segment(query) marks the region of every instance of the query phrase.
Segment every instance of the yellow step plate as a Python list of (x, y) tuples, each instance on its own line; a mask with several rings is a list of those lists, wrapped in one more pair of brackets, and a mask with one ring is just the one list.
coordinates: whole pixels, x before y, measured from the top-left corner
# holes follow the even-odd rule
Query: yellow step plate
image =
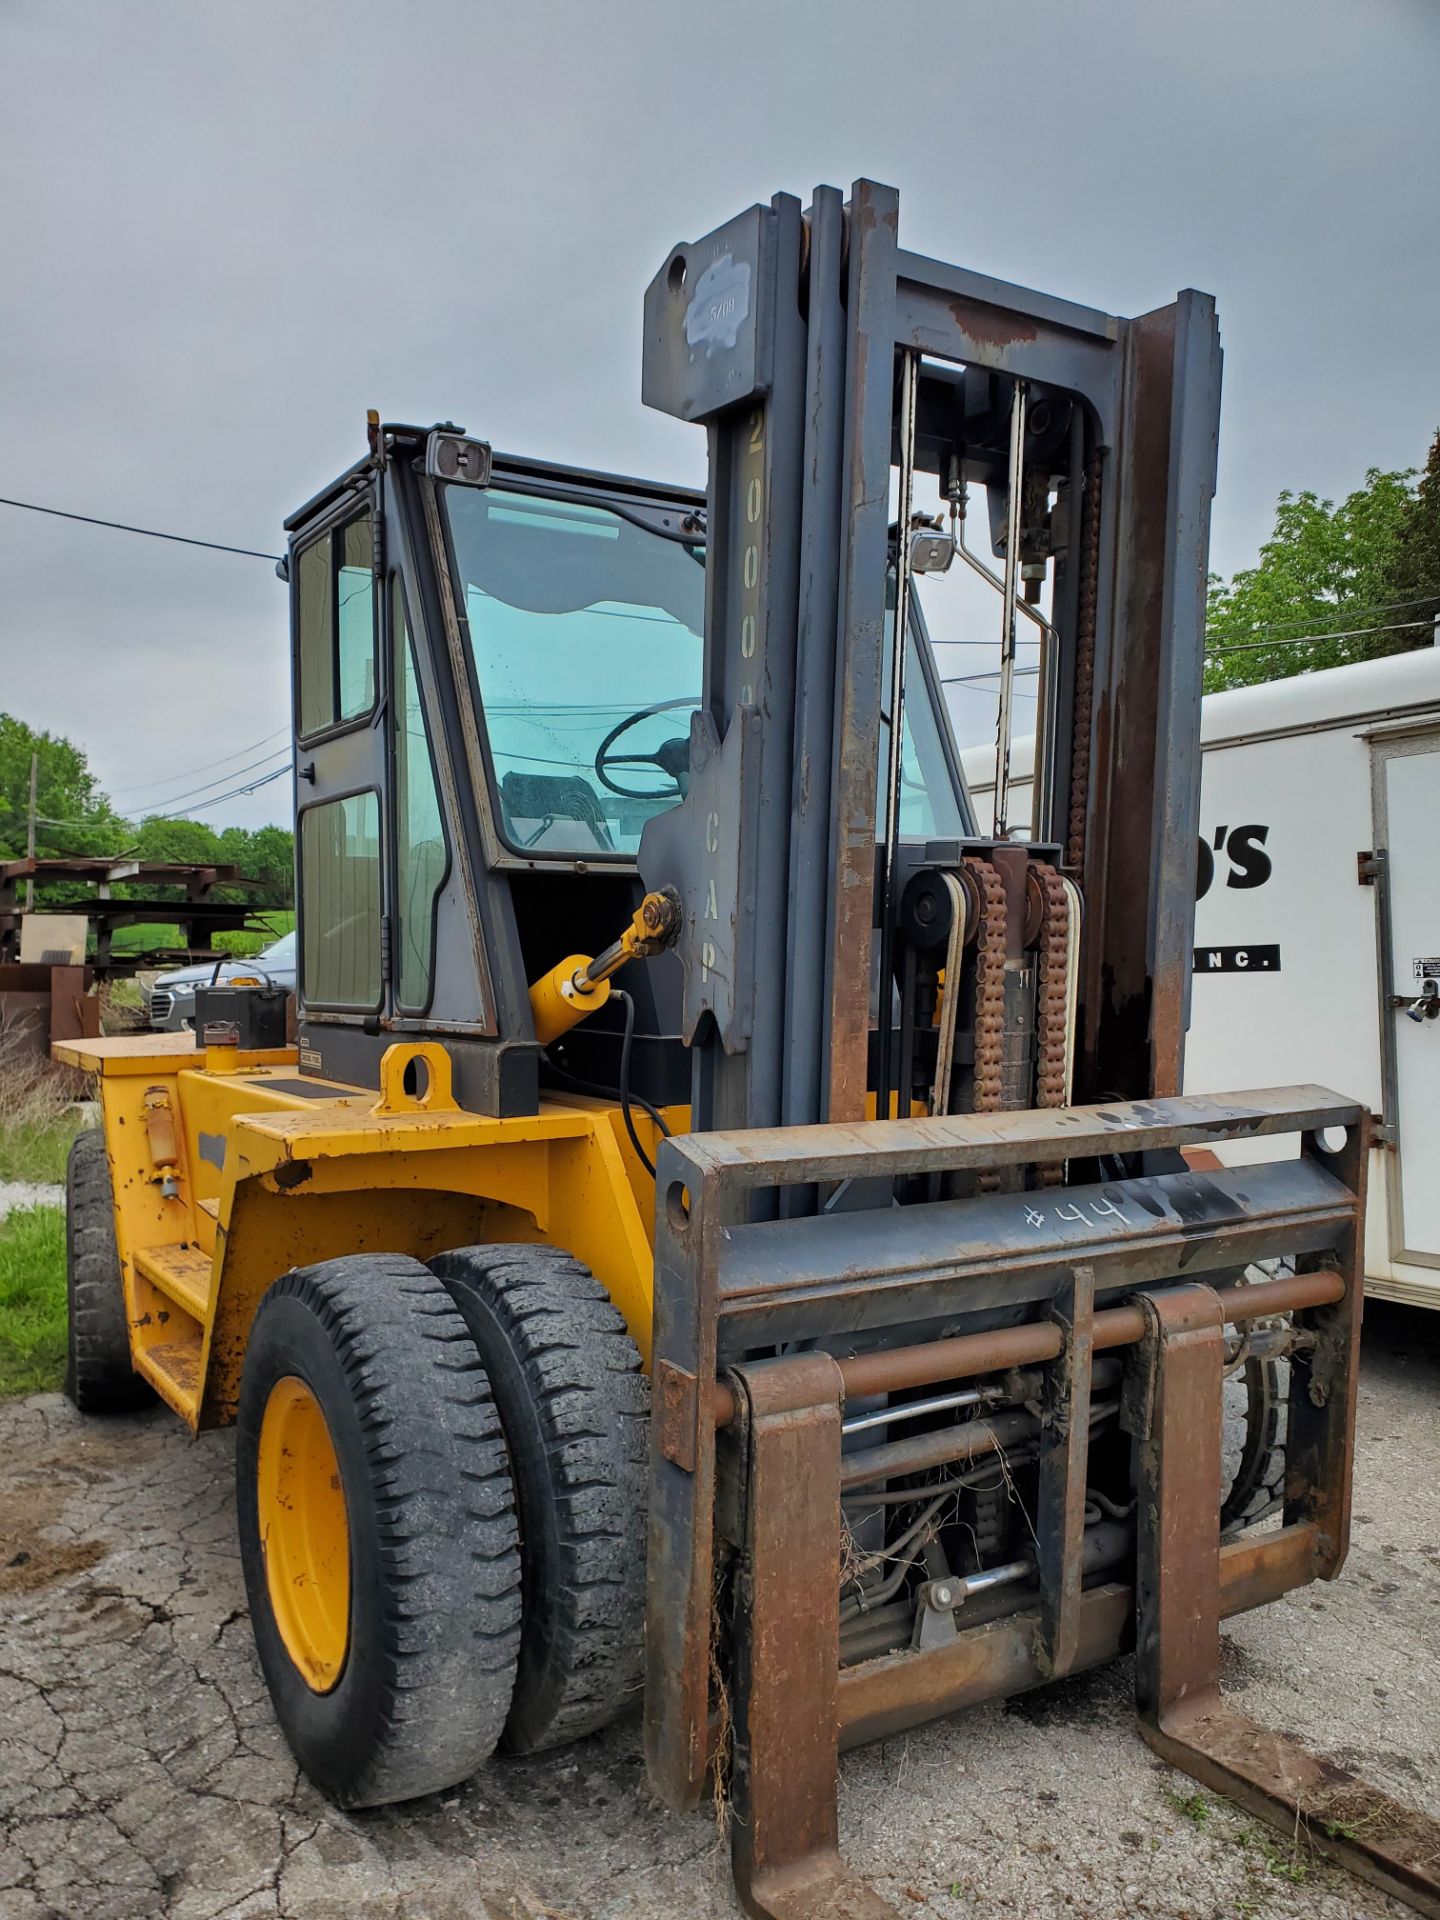
[(196, 1329), (177, 1340), (138, 1351), (132, 1356), (135, 1369), (152, 1384), (165, 1402), (184, 1419), (194, 1425), (199, 1394), (201, 1343), (200, 1331)]
[(197, 1321), (204, 1323), (208, 1316), (212, 1255), (191, 1241), (140, 1250), (134, 1256), (137, 1272)]

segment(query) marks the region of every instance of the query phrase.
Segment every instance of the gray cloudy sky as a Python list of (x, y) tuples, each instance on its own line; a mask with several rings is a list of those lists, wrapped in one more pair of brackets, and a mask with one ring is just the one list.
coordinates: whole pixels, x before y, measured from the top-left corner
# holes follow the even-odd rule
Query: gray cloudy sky
[[(1440, 172), (1436, 160), (1440, 9), (1430, 0), (957, 0), (932, 10), (874, 0), (723, 0), (702, 8), (640, 0), (410, 1), (0, 0), (0, 494), (277, 551), (283, 515), (362, 451), (365, 407), (421, 421), (449, 416), (509, 449), (687, 480), (702, 478), (703, 436), (639, 405), (640, 296), (667, 249), (770, 193), (871, 175), (900, 187), (904, 245), (1119, 312), (1142, 311), (1192, 284), (1219, 297), (1227, 383), (1213, 561), (1225, 572), (1251, 561), (1281, 486), (1346, 491), (1368, 467), (1416, 465), (1440, 419)], [(283, 591), (264, 562), (196, 552), (0, 509), (0, 706), (76, 739), (123, 809), (143, 811), (270, 751), (287, 718)], [(253, 824), (289, 813), (284, 782), (207, 816)]]

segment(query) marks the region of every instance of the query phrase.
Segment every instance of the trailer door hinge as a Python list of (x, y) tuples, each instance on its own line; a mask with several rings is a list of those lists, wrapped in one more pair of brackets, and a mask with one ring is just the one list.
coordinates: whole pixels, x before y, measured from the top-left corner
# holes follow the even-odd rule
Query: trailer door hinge
[(1370, 850), (1357, 851), (1357, 883), (1363, 886), (1370, 886), (1374, 884), (1380, 870), (1382, 856)]

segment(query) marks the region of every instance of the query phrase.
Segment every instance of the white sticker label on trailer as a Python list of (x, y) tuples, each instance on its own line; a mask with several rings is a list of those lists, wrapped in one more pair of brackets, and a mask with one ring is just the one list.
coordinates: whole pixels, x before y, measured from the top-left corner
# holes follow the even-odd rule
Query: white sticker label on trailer
[(1418, 957), (1413, 960), (1413, 975), (1417, 980), (1430, 979), (1440, 979), (1440, 956), (1431, 956), (1427, 957)]
[(1218, 946), (1196, 947), (1193, 953), (1193, 970), (1197, 974), (1264, 972), (1278, 972), (1281, 966), (1280, 949), (1277, 944), (1253, 944), (1246, 946)]

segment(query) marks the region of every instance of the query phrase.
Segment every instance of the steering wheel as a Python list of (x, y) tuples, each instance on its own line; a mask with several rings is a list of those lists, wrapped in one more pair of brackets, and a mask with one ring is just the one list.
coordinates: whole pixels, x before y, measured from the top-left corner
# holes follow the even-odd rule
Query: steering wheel
[(609, 776), (606, 768), (652, 766), (673, 782), (675, 793), (682, 799), (687, 789), (689, 768), (689, 736), (667, 738), (655, 752), (624, 755), (611, 754), (610, 748), (623, 733), (646, 719), (663, 712), (680, 708), (696, 709), (700, 704), (699, 696), (684, 696), (659, 702), (632, 712), (607, 734), (595, 753), (594, 768), (597, 778), (606, 789), (621, 797), (645, 801), (668, 797), (664, 789), (641, 791), (620, 784)]

